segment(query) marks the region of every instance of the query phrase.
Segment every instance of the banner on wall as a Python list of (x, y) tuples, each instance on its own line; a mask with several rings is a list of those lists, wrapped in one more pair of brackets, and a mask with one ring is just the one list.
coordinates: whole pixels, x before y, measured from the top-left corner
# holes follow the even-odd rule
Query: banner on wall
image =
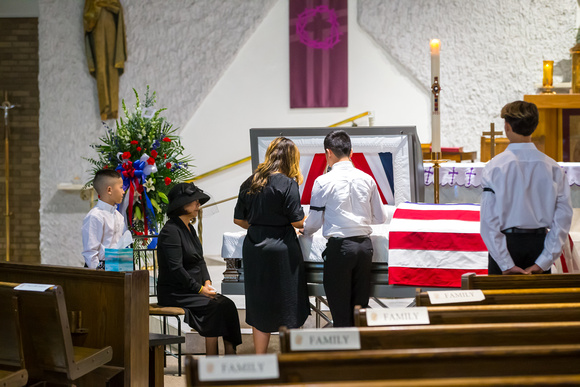
[(348, 7), (347, 0), (290, 0), (290, 102), (290, 108), (335, 107), (348, 107), (348, 51), (347, 28), (348, 22), (347, 13)]

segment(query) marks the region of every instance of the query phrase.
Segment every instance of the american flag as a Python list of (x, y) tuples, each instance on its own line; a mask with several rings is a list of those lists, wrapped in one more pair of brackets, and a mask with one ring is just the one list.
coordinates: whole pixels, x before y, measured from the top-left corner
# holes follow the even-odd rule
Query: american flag
[[(387, 204), (394, 205), (394, 183), (393, 158), (391, 152), (383, 152), (379, 153), (354, 153), (351, 159), (354, 167), (370, 175), (376, 182), (383, 204)], [(314, 182), (317, 177), (323, 174), (327, 167), (324, 153), (310, 154), (302, 155), (300, 161), (304, 182), (300, 187), (301, 193), (301, 204), (306, 205), (310, 204), (311, 195)]]
[(395, 211), (389, 227), (389, 251), (388, 255), (389, 271), (389, 284), (438, 287), (461, 287), (461, 274), (472, 272), (479, 274), (487, 274), (488, 258), (487, 249), (480, 235), (480, 206), (472, 204), (421, 204), (408, 202), (400, 204)]

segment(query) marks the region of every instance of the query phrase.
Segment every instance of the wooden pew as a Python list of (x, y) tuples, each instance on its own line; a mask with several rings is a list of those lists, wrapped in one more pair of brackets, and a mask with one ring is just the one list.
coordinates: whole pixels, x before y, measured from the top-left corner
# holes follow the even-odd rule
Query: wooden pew
[[(506, 305), (484, 305), (462, 306), (431, 306), (427, 308), (431, 325), (452, 324), (483, 324), (488, 323), (543, 322), (572, 321), (580, 321), (580, 303), (561, 303), (559, 304), (528, 304)], [(359, 327), (363, 327), (368, 326), (367, 319), (367, 310), (357, 306), (354, 313), (355, 325)]]
[[(240, 382), (235, 384), (294, 383), (303, 383), (365, 380), (369, 381), (425, 378), (470, 378), (516, 376), (578, 375), (580, 360), (580, 345), (558, 345), (540, 346), (442, 348), (404, 349), (368, 351), (352, 351), (304, 353), (291, 353), (278, 355), (279, 378), (267, 381), (254, 381)], [(188, 355), (186, 362), (188, 376), (188, 385), (202, 386), (223, 385), (223, 382), (199, 382), (197, 361)], [(219, 373), (223, 370), (212, 370)]]
[[(580, 344), (580, 321), (572, 322), (524, 323), (472, 324), (399, 326), (367, 327), (359, 327), (360, 349), (366, 350), (425, 348), (452, 347), (472, 347), (534, 345)], [(301, 352), (291, 350), (291, 339), (300, 334), (301, 329), (289, 330), (283, 327), (280, 330), (280, 348), (282, 353)], [(331, 333), (331, 329), (321, 331)]]
[(70, 267), (0, 262), (0, 281), (39, 283), (59, 285), (64, 289), (66, 303), (69, 313), (82, 311), (82, 325), (73, 330), (73, 343), (77, 346), (96, 348), (111, 346), (113, 350), (113, 358), (108, 365), (124, 368), (124, 386), (142, 386), (148, 384), (148, 349), (149, 337), (148, 296), (149, 274), (145, 271), (121, 272), (110, 272)]
[(520, 289), (543, 288), (580, 288), (580, 274), (546, 274), (524, 275), (488, 275), (477, 275), (474, 273), (467, 273), (462, 276), (462, 289)]
[(416, 293), (415, 302), (415, 306), (448, 306), (471, 305), (486, 305), (509, 304), (529, 304), (552, 303), (580, 303), (580, 287), (578, 288), (520, 289), (498, 289), (482, 290), (485, 297), (483, 301), (469, 302), (461, 302), (445, 304), (431, 304), (428, 292), (425, 292), (418, 288)]
[(21, 334), (18, 316), (18, 307), (16, 294), (13, 288), (16, 284), (0, 283), (0, 382), (0, 386), (4, 387), (11, 386), (25, 386), (28, 380), (28, 373), (26, 369), (22, 349), (22, 343)]
[(19, 322), (22, 332), (23, 350), (27, 369), (31, 380), (44, 381), (72, 385), (74, 381), (109, 362), (112, 358), (112, 348), (108, 346), (101, 349), (73, 346), (63, 291), (60, 286), (56, 285), (42, 291), (32, 290), (16, 290), (18, 300)]
[[(234, 384), (235, 382), (221, 385), (224, 387), (243, 386), (274, 386), (297, 387), (481, 387), (514, 386), (522, 387), (543, 386), (576, 386), (580, 385), (580, 374), (577, 375), (524, 376), (483, 377), (467, 378), (458, 378), (418, 379), (402, 380), (404, 379), (388, 380), (350, 381), (316, 382), (306, 383), (288, 383), (266, 382), (260, 383), (257, 381), (250, 384)], [(188, 383), (188, 387), (196, 384)], [(192, 371), (188, 368), (188, 373)]]

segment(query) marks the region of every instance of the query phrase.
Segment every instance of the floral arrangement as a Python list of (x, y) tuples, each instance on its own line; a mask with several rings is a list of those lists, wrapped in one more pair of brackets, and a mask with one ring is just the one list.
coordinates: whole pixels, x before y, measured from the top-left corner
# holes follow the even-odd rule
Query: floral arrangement
[(103, 122), (107, 130), (105, 136), (99, 138), (100, 143), (91, 145), (98, 153), (97, 159), (87, 158), (93, 167), (92, 172), (108, 168), (121, 172), (125, 194), (124, 199), (119, 208), (120, 212), (125, 215), (129, 229), (136, 235), (156, 234), (164, 222), (168, 202), (167, 193), (175, 184), (192, 178), (193, 174), (188, 169), (192, 158), (183, 156), (183, 148), (175, 128), (160, 115), (166, 108), (154, 110), (156, 92), (150, 94), (148, 86), (143, 105), (135, 88), (133, 89), (136, 99), (135, 110), (130, 114), (123, 99), (122, 104), (125, 118), (120, 118), (116, 123), (116, 130), (113, 130)]

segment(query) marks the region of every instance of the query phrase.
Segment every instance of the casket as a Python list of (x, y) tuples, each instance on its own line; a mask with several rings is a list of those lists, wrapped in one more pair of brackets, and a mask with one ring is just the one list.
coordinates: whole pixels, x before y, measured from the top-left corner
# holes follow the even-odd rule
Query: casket
[[(369, 174), (375, 179), (384, 205), (391, 219), (396, 205), (408, 201), (416, 202), (424, 200), (424, 180), (421, 146), (414, 127), (366, 127), (345, 129), (351, 137), (353, 148), (353, 162), (355, 166)], [(284, 136), (294, 141), (301, 153), (300, 165), (304, 178), (304, 183), (300, 186), (301, 202), (307, 215), (312, 185), (315, 179), (326, 170), (323, 142), (324, 138), (334, 128), (303, 128), (299, 129), (250, 129), (252, 164), (253, 170), (263, 161), (267, 147), (275, 137)], [(222, 291), (227, 294), (241, 294), (243, 287), (242, 247), (245, 231), (224, 233), (221, 253), (227, 264)], [(374, 225), (371, 237), (374, 249), (372, 278), (374, 295), (385, 297), (390, 296), (397, 296), (401, 294), (387, 294), (387, 288), (393, 288), (388, 283), (388, 223), (381, 225)], [(320, 231), (311, 237), (299, 236), (300, 242), (306, 264), (307, 280), (312, 293), (323, 293), (319, 287), (311, 285), (322, 284), (322, 268), (323, 262), (321, 254), (327, 243)], [(412, 296), (415, 289), (405, 292), (405, 296)]]

